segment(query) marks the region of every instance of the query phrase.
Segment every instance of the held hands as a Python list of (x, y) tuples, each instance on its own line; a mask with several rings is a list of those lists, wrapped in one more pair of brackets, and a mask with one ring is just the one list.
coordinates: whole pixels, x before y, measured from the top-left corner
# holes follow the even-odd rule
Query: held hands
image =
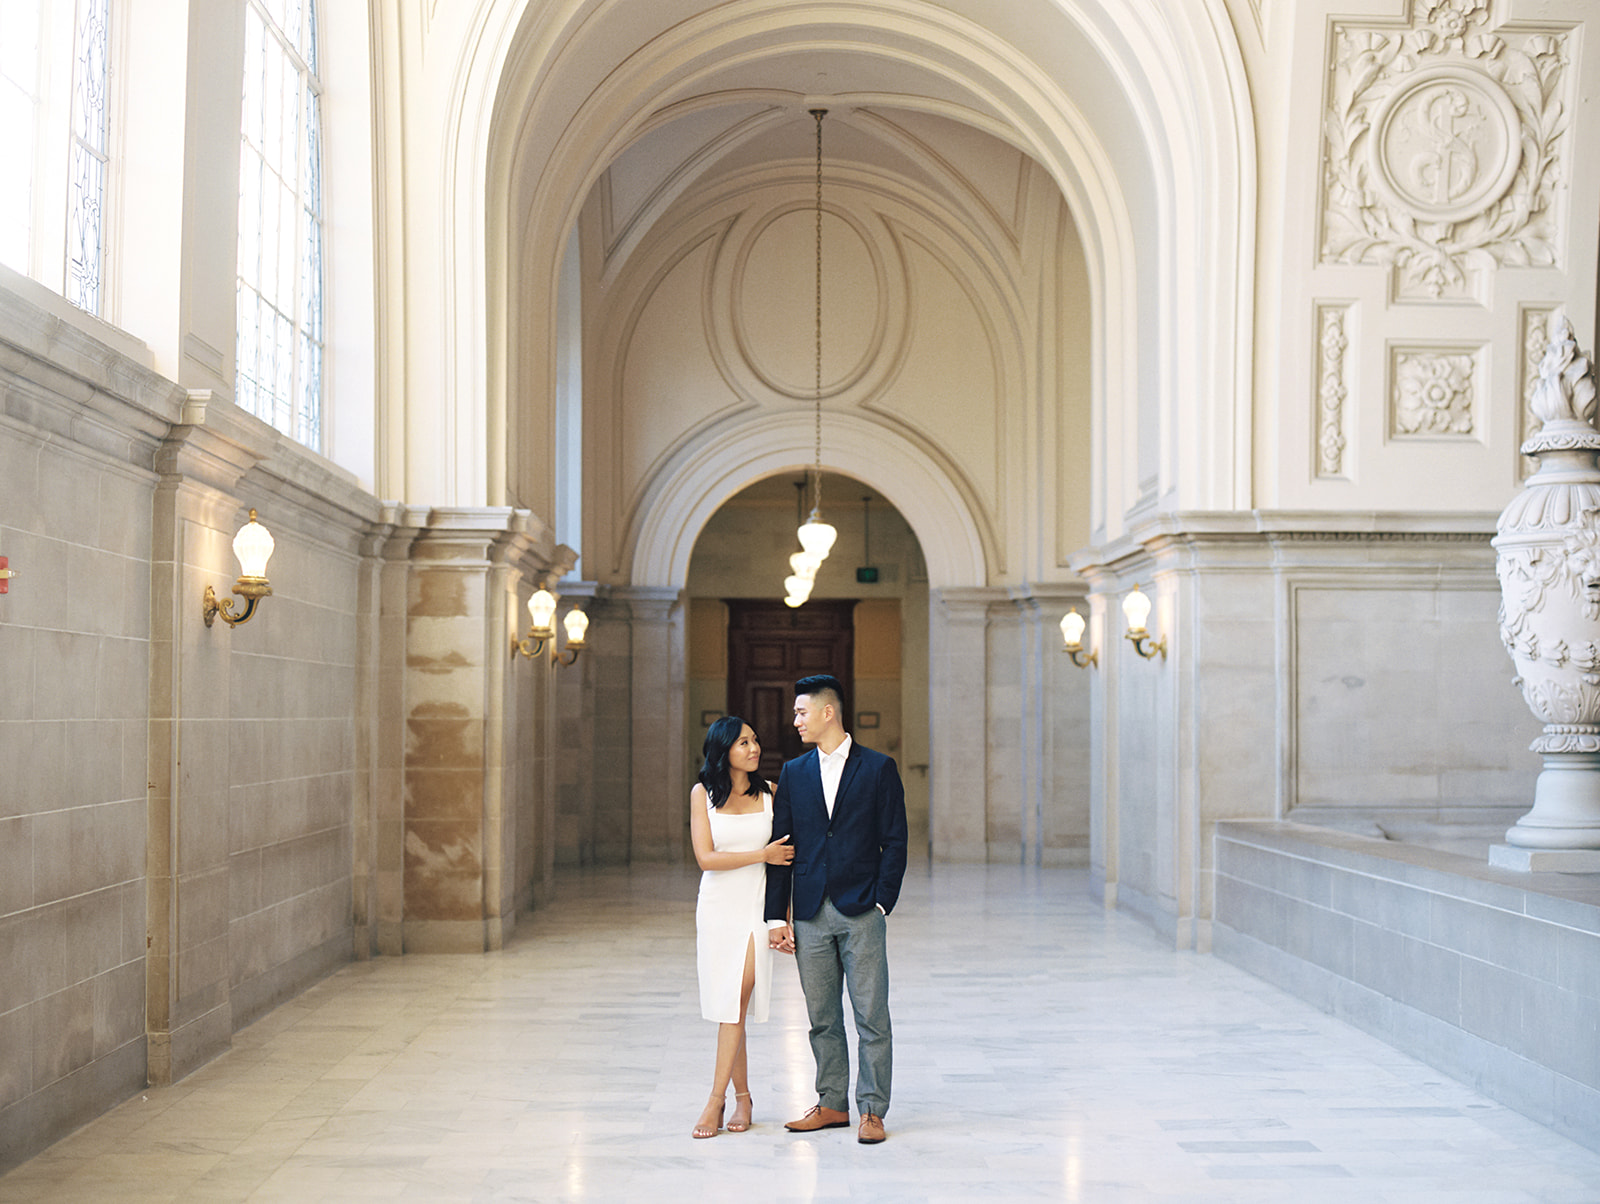
[(793, 954), (795, 950), (792, 928), (788, 924), (768, 930), (769, 947), (777, 951)]
[(773, 865), (785, 865), (793, 862), (795, 852), (794, 848), (787, 844), (789, 837), (783, 836), (767, 844), (764, 849), (763, 858), (765, 863)]

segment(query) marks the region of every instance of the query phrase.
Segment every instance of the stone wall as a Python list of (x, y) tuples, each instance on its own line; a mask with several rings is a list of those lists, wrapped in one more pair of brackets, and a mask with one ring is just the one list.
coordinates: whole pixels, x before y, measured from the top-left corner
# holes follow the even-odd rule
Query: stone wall
[[(229, 1047), (234, 1032), (352, 958), (422, 949), (480, 951), (500, 945), (522, 907), (549, 895), (553, 866), (551, 662), (509, 652), (531, 580), (570, 568), (572, 558), (526, 510), (382, 505), (341, 470), (210, 394), (185, 392), (145, 367), (134, 345), (113, 347), (32, 300), (0, 287), (0, 551), (18, 574), (0, 605), (0, 996), (0, 1169), (24, 1157), (149, 1083), (171, 1083)], [(253, 508), (274, 537), (270, 593), (245, 623), (202, 619), (205, 586), (228, 598), (239, 572), (230, 542)]]
[[(1099, 668), (1092, 680), (1100, 761), (1089, 787), (1094, 798), (1093, 872), (1106, 899), (1140, 913), (1182, 947), (1206, 948), (1212, 885), (1212, 833), (1220, 820), (1288, 818), (1440, 846), (1473, 846), (1484, 859), (1491, 839), (1530, 805), (1539, 760), (1525, 749), (1538, 729), (1513, 684), (1514, 670), (1496, 635), (1497, 586), (1489, 514), (1317, 515), (1260, 513), (1178, 515), (1150, 522), (1114, 548), (1085, 551), (1073, 559), (1089, 581)], [(1165, 654), (1141, 659), (1125, 637), (1121, 602), (1138, 582), (1155, 604), (1148, 625)]]

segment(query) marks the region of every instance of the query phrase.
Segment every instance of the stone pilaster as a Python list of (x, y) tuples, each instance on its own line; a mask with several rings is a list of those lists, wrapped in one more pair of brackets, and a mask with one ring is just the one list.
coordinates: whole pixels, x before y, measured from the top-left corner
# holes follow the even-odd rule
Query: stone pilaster
[[(1083, 590), (1066, 585), (1028, 585), (1011, 590), (1009, 604), (991, 608), (991, 648), (995, 643), (995, 625), (1002, 622), (1014, 631), (1010, 660), (991, 660), (990, 771), (991, 797), (1017, 799), (1020, 857), (1025, 864), (1087, 865), (1090, 822), (1089, 799), (1089, 701), (1097, 665), (1081, 670), (1063, 652), (1059, 621), (1071, 606), (1086, 614), (1088, 607)], [(1000, 753), (993, 710), (999, 698), (1009, 700), (1012, 752)], [(1011, 859), (1019, 850), (991, 847), (990, 860)]]
[(147, 934), (146, 1017), (150, 1082), (169, 1084), (229, 1047), (234, 1027), (230, 994), (229, 782), (228, 725), (233, 695), (234, 641), (226, 624), (203, 625), (201, 599), (206, 583), (225, 596), (238, 572), (231, 553), (231, 537), (244, 518), (234, 489), (258, 459), (231, 430), (204, 425), (204, 404), (196, 401), (188, 423), (176, 427), (155, 456), (160, 480), (153, 502), (151, 585), (151, 645), (147, 859)]
[[(544, 798), (539, 752), (548, 742), (532, 741), (530, 766), (518, 762), (517, 680), (512, 677), (510, 639), (522, 618), (516, 611), (518, 563), (554, 568), (557, 562), (546, 531), (528, 512), (493, 508), (431, 509), (410, 541), (405, 601), (403, 703), (402, 949), (407, 952), (465, 952), (498, 948), (515, 923), (517, 825), (538, 823), (526, 804)], [(534, 775), (535, 785), (519, 810), (517, 782), (523, 772)], [(532, 672), (549, 671), (548, 659), (535, 658)]]
[[(386, 768), (384, 764), (382, 710), (386, 677), (384, 671), (386, 648), (383, 635), (384, 550), (394, 530), (395, 507), (386, 507), (383, 520), (373, 526), (362, 540), (356, 611), (356, 688), (355, 767), (351, 811), (353, 956), (364, 961), (382, 951), (379, 933), (380, 900), (379, 871), (380, 799), (384, 797)], [(392, 797), (399, 799), (398, 778), (394, 779)]]
[(929, 610), (930, 640), (929, 686), (930, 768), (930, 820), (932, 855), (936, 861), (983, 861), (987, 859), (988, 760), (986, 746), (988, 718), (988, 617), (991, 604), (1005, 597), (1003, 590), (976, 588), (930, 589)]
[(630, 625), (631, 667), (629, 688), (631, 748), (629, 855), (631, 861), (680, 861), (684, 855), (687, 819), (686, 797), (690, 785), (683, 751), (685, 638), (680, 591), (665, 587), (635, 587), (613, 590), (613, 599), (627, 604)]

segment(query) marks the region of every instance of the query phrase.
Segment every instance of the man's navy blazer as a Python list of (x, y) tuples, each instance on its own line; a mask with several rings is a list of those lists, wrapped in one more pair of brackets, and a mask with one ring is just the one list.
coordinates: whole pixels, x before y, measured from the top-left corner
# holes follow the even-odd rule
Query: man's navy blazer
[(766, 919), (786, 921), (792, 881), (793, 919), (808, 920), (815, 916), (825, 896), (845, 915), (857, 915), (880, 904), (886, 914), (894, 910), (907, 864), (907, 825), (903, 787), (894, 759), (853, 742), (843, 769), (831, 821), (824, 798), (816, 747), (783, 765), (774, 797), (773, 839), (788, 835), (796, 852), (792, 866), (767, 866)]

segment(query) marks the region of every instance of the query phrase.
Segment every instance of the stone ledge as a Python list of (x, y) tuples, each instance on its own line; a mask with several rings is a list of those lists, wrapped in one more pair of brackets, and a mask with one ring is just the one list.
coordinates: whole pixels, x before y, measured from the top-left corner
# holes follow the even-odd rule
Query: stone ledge
[(1533, 849), (1497, 843), (1489, 849), (1489, 864), (1496, 868), (1526, 873), (1600, 874), (1600, 850), (1559, 850)]
[(1600, 1148), (1600, 1133), (1591, 1122), (1600, 1093), (1600, 1031), (1592, 1021), (1600, 996), (1600, 877), (1537, 868), (1520, 872), (1444, 851), (1282, 821), (1222, 821), (1216, 829), (1213, 953), (1320, 1007), (1592, 1148)]
[(1253, 846), (1336, 867), (1384, 877), (1409, 885), (1559, 922), (1593, 932), (1600, 932), (1600, 879), (1540, 870), (1529, 872), (1505, 869), (1455, 853), (1284, 821), (1233, 820), (1216, 823), (1216, 840)]

